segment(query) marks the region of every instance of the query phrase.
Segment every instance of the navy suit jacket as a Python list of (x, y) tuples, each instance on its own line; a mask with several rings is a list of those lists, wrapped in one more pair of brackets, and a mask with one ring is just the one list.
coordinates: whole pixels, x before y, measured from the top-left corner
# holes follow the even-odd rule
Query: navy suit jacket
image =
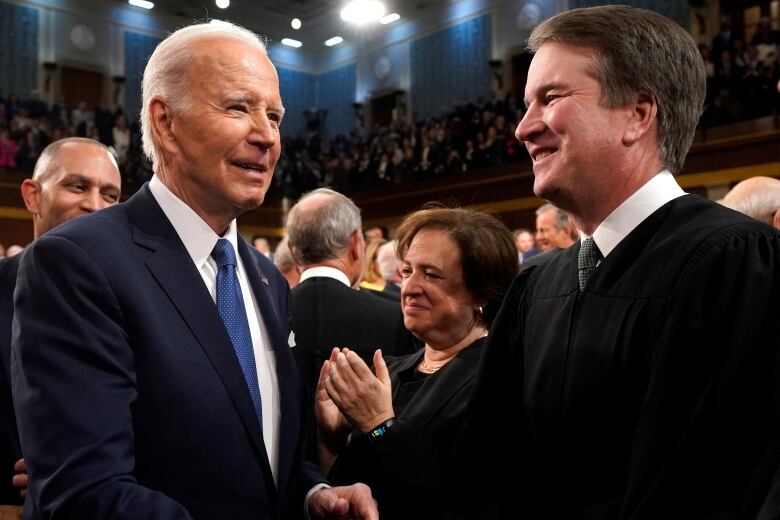
[(11, 481), (14, 474), (13, 465), (22, 456), (11, 394), (10, 371), (11, 339), (11, 331), (13, 316), (13, 294), (16, 283), (17, 274), (22, 254), (0, 260), (0, 410), (0, 504), (22, 505), (23, 500), (17, 489), (12, 486)]
[(299, 455), (300, 391), (296, 367), (289, 348), (289, 287), (271, 262), (240, 240), (238, 248), (275, 352), (281, 412), (277, 487), (273, 480), (260, 429), (242, 372), (223, 322), (208, 291), (181, 240), (146, 186), (125, 203), (69, 222), (40, 238), (25, 254), (17, 280), (15, 330), (12, 355), (12, 375), (19, 428), (31, 480), (25, 518), (132, 519), (245, 519), (288, 518), (302, 515), (303, 494), (321, 478), (312, 466), (304, 466)]

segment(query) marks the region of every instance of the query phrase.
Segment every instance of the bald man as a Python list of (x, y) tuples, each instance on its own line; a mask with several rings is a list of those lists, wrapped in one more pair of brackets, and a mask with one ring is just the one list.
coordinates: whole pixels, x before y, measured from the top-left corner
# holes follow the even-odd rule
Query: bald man
[(767, 223), (780, 231), (780, 179), (760, 176), (756, 176), (742, 181), (732, 188), (723, 199), (722, 204), (752, 218)]
[[(52, 143), (44, 150), (36, 164), (32, 178), (22, 182), (21, 191), (26, 206), (33, 217), (33, 232), (36, 239), (53, 228), (71, 219), (115, 204), (119, 201), (121, 180), (117, 165), (109, 150), (102, 144), (87, 138), (69, 138)], [(13, 294), (22, 254), (0, 260), (0, 352), (2, 356), (2, 364), (0, 368), (0, 505), (0, 519), (21, 518), (22, 495), (27, 485), (26, 470), (22, 459), (10, 387), (10, 370), (11, 328), (13, 316)]]

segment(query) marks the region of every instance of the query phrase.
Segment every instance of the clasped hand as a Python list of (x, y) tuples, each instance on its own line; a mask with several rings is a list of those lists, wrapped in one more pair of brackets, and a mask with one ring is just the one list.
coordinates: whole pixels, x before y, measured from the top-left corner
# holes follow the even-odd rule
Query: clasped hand
[(316, 413), (321, 435), (333, 437), (348, 431), (349, 425), (366, 434), (386, 420), (394, 417), (390, 376), (381, 351), (377, 350), (374, 354), (375, 375), (363, 360), (354, 352), (346, 348), (334, 348), (329, 360), (325, 361), (321, 371), (317, 389)]

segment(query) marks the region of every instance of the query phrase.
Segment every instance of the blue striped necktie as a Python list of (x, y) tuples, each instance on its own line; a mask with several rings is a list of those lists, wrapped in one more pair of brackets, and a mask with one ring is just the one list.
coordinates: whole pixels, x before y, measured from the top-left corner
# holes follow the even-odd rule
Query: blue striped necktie
[(236, 271), (236, 257), (232, 244), (226, 239), (219, 239), (211, 254), (217, 265), (216, 290), (216, 302), (219, 313), (224, 323), (244, 375), (262, 432), (262, 406), (251, 336), (245, 307)]

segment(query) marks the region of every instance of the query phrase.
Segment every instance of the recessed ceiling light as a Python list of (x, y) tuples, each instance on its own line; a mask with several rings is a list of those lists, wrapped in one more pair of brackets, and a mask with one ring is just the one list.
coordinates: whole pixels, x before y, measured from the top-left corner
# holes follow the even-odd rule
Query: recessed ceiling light
[(219, 8), (224, 9), (230, 6), (230, 0), (216, 0), (216, 6)]
[(152, 2), (147, 0), (128, 0), (129, 4), (134, 6), (146, 9), (151, 9), (156, 5)]
[(380, 24), (389, 24), (394, 22), (400, 19), (400, 15), (397, 13), (393, 13), (386, 15), (379, 19)]
[(385, 7), (383, 3), (378, 0), (354, 0), (343, 8), (340, 14), (341, 18), (345, 21), (362, 24), (379, 20), (385, 14)]
[(291, 22), (291, 27), (296, 30), (300, 29), (302, 25), (302, 23), (300, 19), (298, 18), (294, 18)]
[(339, 44), (343, 42), (343, 38), (339, 36), (334, 36), (324, 42), (325, 46), (331, 47)]
[(293, 39), (287, 38), (283, 38), (281, 41), (282, 44), (288, 46), (296, 48), (298, 48), (302, 46), (302, 42)]

